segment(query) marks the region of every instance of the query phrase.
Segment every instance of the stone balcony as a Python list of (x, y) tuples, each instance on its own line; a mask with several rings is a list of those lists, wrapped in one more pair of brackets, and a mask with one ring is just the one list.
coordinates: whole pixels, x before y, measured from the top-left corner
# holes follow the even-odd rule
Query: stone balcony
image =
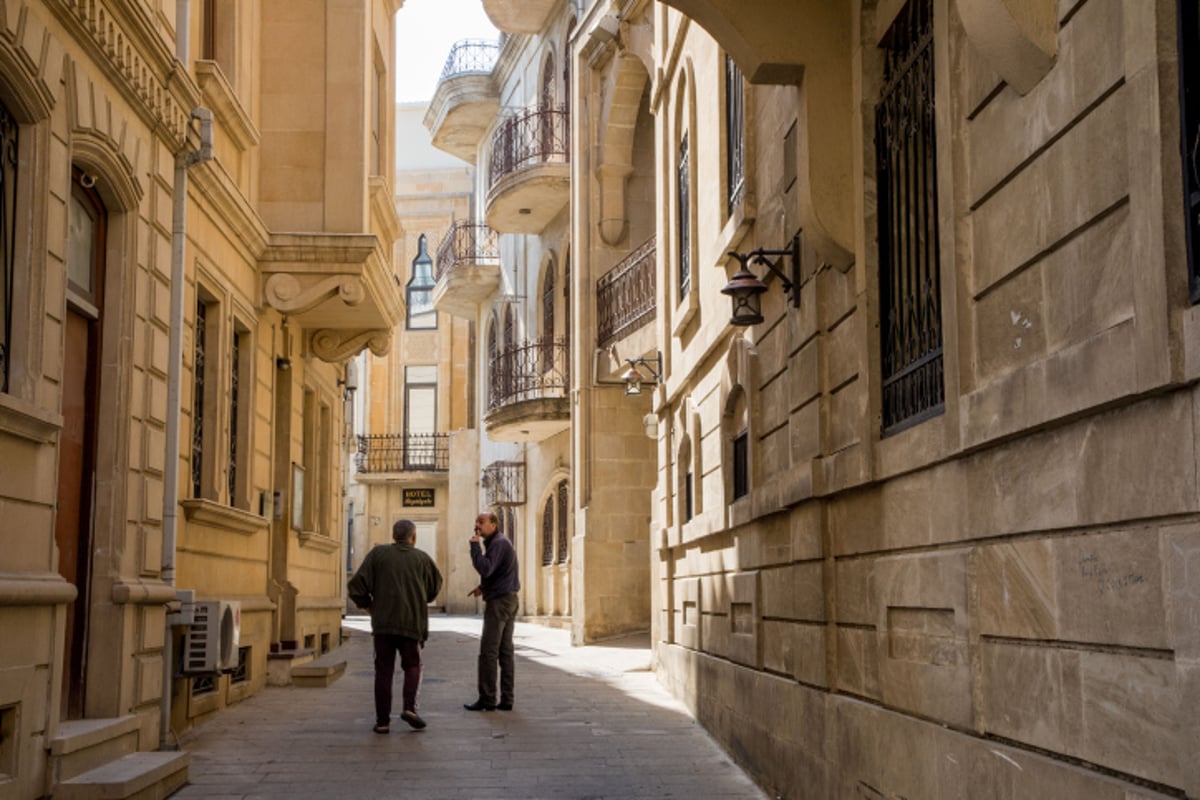
[(488, 383), (488, 407), (483, 419), (488, 436), (493, 441), (516, 442), (539, 442), (570, 428), (570, 381), (567, 343), (562, 340), (546, 340), (521, 345), (496, 354), (489, 362)]
[(454, 45), (447, 59), (433, 97), (424, 118), (424, 125), (430, 133), (435, 147), (472, 164), (476, 163), (478, 146), (495, 120), (500, 104), (498, 90), (491, 74), (499, 53), (499, 43), (476, 40), (463, 40)]
[(389, 257), (376, 234), (276, 233), (270, 235), (268, 245), (258, 261), (266, 303), (311, 335), (311, 348), (316, 356), (328, 362), (339, 362), (369, 347), (377, 355), (385, 355), (390, 346), (391, 331), (404, 320), (404, 293), (392, 271)]
[(488, 177), (489, 188), (486, 203), (486, 218), (490, 227), (501, 233), (538, 234), (566, 207), (570, 196), (569, 115), (565, 109), (539, 107), (522, 111), (506, 119), (493, 134)]
[(557, 0), (483, 0), (483, 6), (486, 14), (496, 28), (508, 34), (534, 34), (540, 32)]
[(437, 250), (435, 268), (436, 280), (432, 300), (436, 309), (472, 321), (476, 320), (480, 305), (492, 297), (499, 287), (501, 280), (501, 264), (499, 254), (498, 234), (486, 225), (467, 221), (455, 223), (442, 239)]

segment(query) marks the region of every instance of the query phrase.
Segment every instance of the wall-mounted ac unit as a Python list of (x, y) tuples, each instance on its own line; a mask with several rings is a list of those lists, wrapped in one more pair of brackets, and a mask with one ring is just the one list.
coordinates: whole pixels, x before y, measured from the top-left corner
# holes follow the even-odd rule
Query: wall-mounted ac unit
[(238, 666), (240, 630), (240, 603), (236, 601), (208, 601), (195, 603), (194, 620), (187, 630), (184, 643), (183, 672), (194, 674), (210, 673), (233, 670)]

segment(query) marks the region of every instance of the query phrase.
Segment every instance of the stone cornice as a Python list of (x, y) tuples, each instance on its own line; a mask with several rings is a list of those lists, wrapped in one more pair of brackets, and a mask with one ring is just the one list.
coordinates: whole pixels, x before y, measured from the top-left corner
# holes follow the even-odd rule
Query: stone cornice
[(320, 533), (307, 531), (302, 531), (298, 533), (299, 542), (301, 546), (308, 547), (326, 553), (330, 553), (339, 549), (340, 545), (339, 541)]
[(90, 55), (92, 60), (130, 104), (149, 127), (158, 131), (170, 142), (172, 150), (177, 152), (185, 146), (190, 110), (200, 104), (200, 90), (175, 57), (139, 3), (107, 3), (102, 0), (47, 0), (46, 4), (56, 15)]
[(39, 408), (14, 395), (0, 393), (0, 433), (5, 433), (38, 443), (47, 444), (55, 442), (62, 425), (62, 418), (60, 414)]
[(225, 170), (223, 166), (217, 159), (203, 163), (189, 171), (190, 184), (211, 206), (215, 215), (225, 222), (224, 230), (231, 235), (230, 240), (241, 248), (243, 254), (248, 260), (255, 261), (267, 250), (270, 239), (270, 234), (265, 223)]
[(222, 127), (239, 149), (244, 151), (260, 142), (260, 133), (216, 61), (196, 61), (195, 67), (196, 75), (203, 96), (203, 100), (214, 112)]
[(0, 573), (0, 606), (23, 605), (54, 605), (68, 603), (74, 600), (78, 593), (76, 587), (56, 573)]

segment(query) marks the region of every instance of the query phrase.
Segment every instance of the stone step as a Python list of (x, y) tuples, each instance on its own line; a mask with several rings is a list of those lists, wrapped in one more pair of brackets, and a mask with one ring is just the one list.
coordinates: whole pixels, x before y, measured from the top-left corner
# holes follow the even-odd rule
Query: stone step
[(321, 658), (309, 663), (293, 667), (291, 673), (292, 684), (298, 687), (327, 687), (343, 675), (346, 668), (346, 663), (344, 659), (335, 661), (323, 662)]
[(59, 724), (55, 736), (48, 742), (53, 781), (59, 783), (115, 760), (138, 751), (139, 741), (139, 720), (134, 714), (115, 718), (89, 719), (64, 721)]
[(52, 793), (53, 800), (163, 800), (187, 782), (190, 757), (186, 752), (159, 751), (133, 753), (59, 783)]

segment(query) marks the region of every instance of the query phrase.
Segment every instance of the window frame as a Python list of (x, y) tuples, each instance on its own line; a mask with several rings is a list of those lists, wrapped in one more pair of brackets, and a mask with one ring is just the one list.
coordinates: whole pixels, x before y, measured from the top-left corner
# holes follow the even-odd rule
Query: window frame
[(1192, 304), (1200, 303), (1200, 51), (1200, 8), (1188, 0), (1177, 0), (1177, 39), (1179, 58), (1180, 136), (1183, 199), (1189, 296)]

